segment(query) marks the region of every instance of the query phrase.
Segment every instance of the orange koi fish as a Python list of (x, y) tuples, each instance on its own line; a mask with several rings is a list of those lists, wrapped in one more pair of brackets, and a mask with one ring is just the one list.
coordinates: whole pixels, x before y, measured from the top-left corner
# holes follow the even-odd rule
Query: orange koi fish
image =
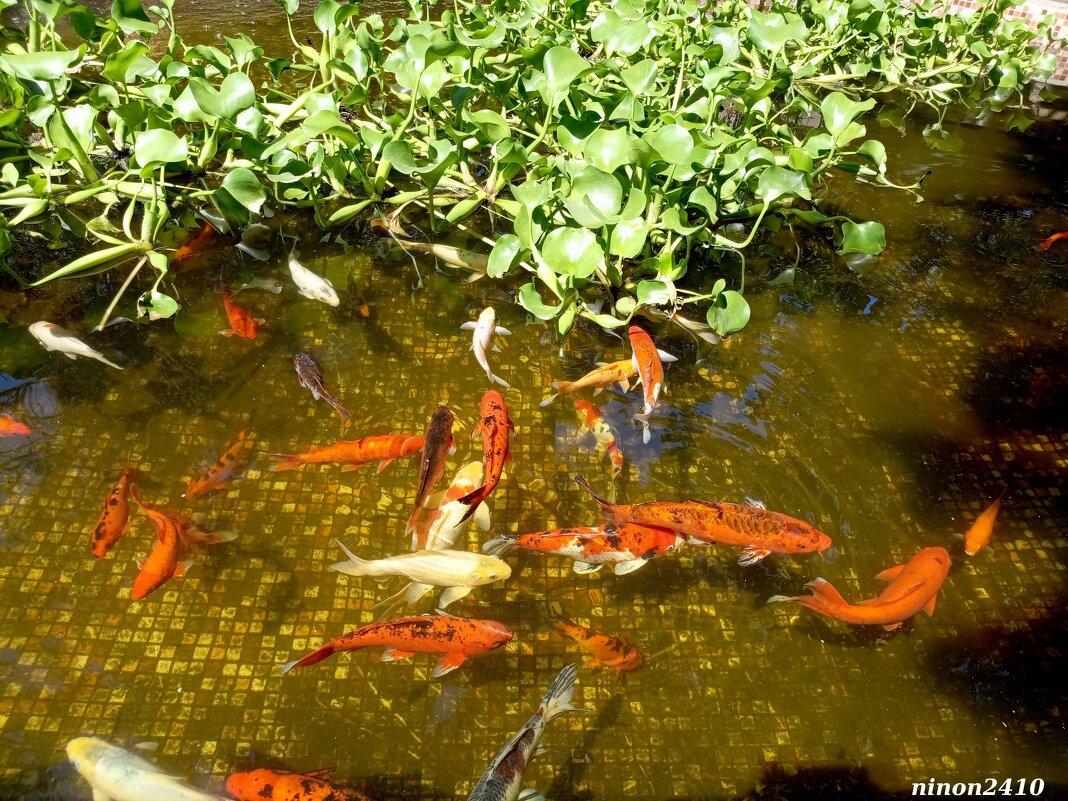
[(369, 462), (379, 461), (378, 473), (382, 471), (395, 459), (409, 456), (422, 448), (424, 443), (423, 437), (407, 434), (390, 434), (373, 436), (351, 441), (339, 441), (331, 445), (315, 449), (303, 454), (268, 454), (279, 463), (270, 466), (271, 471), (283, 471), (297, 468), (306, 464), (322, 464), (339, 463), (343, 465), (342, 472), (352, 471)]
[(226, 791), (238, 801), (371, 801), (368, 797), (354, 790), (330, 785), (327, 780), (333, 773), (332, 769), (317, 770), (302, 774), (259, 769), (230, 775), (226, 783)]
[(664, 376), (662, 361), (677, 361), (674, 356), (657, 350), (650, 336), (638, 326), (631, 325), (628, 332), (632, 348), (632, 361), (634, 370), (639, 376), (639, 382), (643, 385), (644, 399), (643, 412), (634, 416), (643, 424), (643, 442), (649, 444), (650, 434), (648, 423), (662, 389)]
[(971, 557), (987, 546), (991, 537), (994, 523), (1000, 507), (1001, 499), (1004, 494), (1004, 490), (978, 517), (964, 536), (964, 543), (965, 553)]
[(426, 499), (442, 475), (448, 455), (456, 451), (452, 433), (454, 418), (453, 413), (445, 406), (438, 406), (427, 426), (422, 449), (419, 481), (413, 511), (406, 525), (406, 534), (411, 535), (415, 530)]
[(104, 507), (91, 536), (91, 551), (96, 558), (103, 558), (126, 532), (129, 526), (129, 510), (128, 495), (137, 470), (127, 462), (118, 480), (107, 494)]
[(625, 640), (584, 627), (565, 620), (558, 620), (553, 623), (555, 628), (573, 640), (592, 657), (585, 667), (590, 668), (601, 666), (614, 668), (619, 675), (642, 668), (644, 661), (644, 657), (640, 650)]
[(192, 501), (214, 492), (221, 488), (223, 484), (235, 477), (238, 472), (244, 468), (247, 457), (254, 444), (250, 436), (250, 430), (246, 428), (240, 432), (237, 438), (221, 456), (200, 476), (190, 481), (187, 485), (185, 496), (187, 500)]
[(408, 658), (417, 653), (444, 654), (434, 667), (433, 676), (440, 677), (461, 666), (468, 656), (489, 652), (507, 644), (513, 637), (512, 631), (497, 621), (460, 618), (442, 614), (397, 618), (364, 626), (326, 644), (304, 657), (281, 666), (283, 674), (294, 668), (313, 665), (340, 651), (351, 651), (371, 647), (385, 647), (381, 660), (387, 662)]
[(250, 340), (256, 337), (257, 325), (263, 325), (267, 320), (260, 318), (253, 318), (248, 310), (233, 300), (232, 293), (228, 286), (223, 285), (223, 299), (225, 311), (230, 328), (219, 332), (227, 336), (236, 336)]
[(623, 469), (624, 459), (623, 453), (617, 444), (616, 436), (596, 405), (588, 401), (576, 398), (574, 402), (575, 406), (583, 425), (593, 433), (599, 448), (603, 449), (610, 459), (613, 466), (613, 478), (617, 477)]
[(141, 600), (172, 578), (183, 575), (188, 569), (190, 562), (180, 561), (188, 550), (200, 544), (213, 544), (232, 541), (238, 536), (232, 532), (209, 533), (201, 531), (193, 520), (182, 515), (164, 510), (158, 510), (143, 503), (135, 485), (131, 485), (130, 493), (141, 508), (148, 516), (156, 531), (158, 541), (147, 559), (137, 561), (139, 573), (135, 579), (131, 593), (131, 600)]
[(27, 436), (33, 432), (29, 427), (8, 415), (0, 415), (0, 436)]
[(769, 602), (793, 602), (847, 623), (866, 625), (882, 625), (885, 630), (893, 630), (923, 610), (930, 616), (934, 612), (937, 596), (949, 572), (951, 561), (945, 547), (925, 548), (906, 563), (888, 569), (878, 574), (875, 579), (889, 583), (880, 595), (852, 606), (825, 579), (819, 578), (805, 585), (813, 595), (792, 597), (777, 595), (770, 598)]
[(216, 234), (215, 230), (209, 223), (205, 222), (201, 228), (196, 233), (192, 234), (182, 246), (176, 251), (175, 260), (177, 263), (181, 263), (198, 254), (213, 240)]
[(822, 552), (831, 546), (831, 539), (804, 521), (754, 505), (742, 505), (722, 502), (684, 501), (649, 502), (635, 505), (615, 505), (596, 495), (582, 476), (576, 476), (576, 482), (588, 492), (601, 507), (602, 513), (609, 522), (630, 523), (668, 529), (702, 543), (719, 543), (743, 547), (743, 552), (737, 564), (748, 566), (755, 564), (773, 552), (782, 553)]
[(1034, 247), (1036, 251), (1044, 251), (1049, 249), (1055, 241), (1062, 239), (1068, 239), (1068, 231), (1063, 231), (1054, 234)]
[(598, 363), (597, 368), (573, 382), (565, 381), (553, 381), (550, 386), (557, 392), (541, 402), (540, 406), (548, 406), (559, 396), (573, 393), (586, 388), (595, 387), (595, 394), (600, 393), (604, 387), (617, 382), (624, 392), (630, 388), (629, 379), (638, 374), (632, 358), (610, 363)]
[(502, 396), (497, 390), (489, 390), (484, 394), (480, 409), (480, 419), (476, 429), (481, 431), (483, 452), (484, 482), (481, 487), (459, 500), (470, 507), (461, 520), (467, 520), (478, 507), (493, 491), (499, 483), (505, 462), (510, 458), (509, 448), (510, 438), (515, 429)]
[(619, 525), (609, 524), (601, 527), (566, 528), (521, 535), (502, 535), (483, 543), (482, 551), (500, 557), (516, 548), (568, 557), (574, 560), (573, 570), (578, 573), (590, 573), (599, 570), (606, 564), (612, 564), (615, 575), (624, 575), (643, 567), (648, 560), (673, 550), (684, 543), (684, 538), (667, 529), (627, 524)]

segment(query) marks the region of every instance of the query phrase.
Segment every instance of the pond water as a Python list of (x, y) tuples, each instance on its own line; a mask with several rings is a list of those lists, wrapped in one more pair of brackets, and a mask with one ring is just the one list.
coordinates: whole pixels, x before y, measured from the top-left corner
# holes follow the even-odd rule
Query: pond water
[[(124, 276), (107, 274), (26, 293), (0, 288), (0, 409), (31, 425), (32, 437), (0, 439), (0, 797), (88, 799), (88, 786), (64, 767), (63, 746), (76, 735), (97, 735), (120, 743), (157, 742), (154, 761), (197, 786), (221, 793), (227, 774), (256, 767), (337, 768), (336, 780), (378, 799), (463, 799), (494, 754), (525, 721), (561, 666), (587, 657), (551, 626), (557, 616), (627, 639), (645, 654), (645, 666), (620, 679), (612, 669), (580, 667), (576, 701), (591, 712), (555, 720), (524, 780), (555, 801), (910, 796), (913, 782), (1043, 779), (1047, 798), (1068, 797), (1065, 667), (1068, 515), (1063, 488), (1068, 448), (1064, 333), (1068, 323), (1068, 243), (1037, 254), (1031, 245), (1068, 225), (1068, 151), (1062, 130), (1010, 135), (963, 126), (961, 153), (931, 152), (917, 133), (879, 132), (893, 155), (891, 177), (904, 184), (930, 170), (921, 205), (904, 195), (837, 182), (828, 189), (836, 209), (885, 222), (889, 248), (874, 261), (849, 265), (818, 239), (806, 238), (793, 285), (769, 283), (796, 255), (785, 235), (746, 266), (752, 320), (745, 330), (716, 347), (702, 347), (670, 324), (646, 324), (660, 347), (677, 355), (645, 446), (637, 422), (640, 394), (612, 389), (594, 398), (617, 434), (627, 464), (615, 482), (567, 397), (541, 408), (550, 383), (629, 356), (627, 344), (580, 324), (562, 348), (514, 302), (515, 282), (470, 282), (417, 253), (422, 288), (408, 255), (353, 228), (347, 249), (287, 220), (307, 266), (331, 278), (342, 298), (336, 310), (295, 294), (280, 243), (268, 263), (248, 260), (225, 239), (176, 271), (183, 309), (176, 321), (90, 333)], [(364, 650), (280, 676), (277, 666), (377, 617), (371, 607), (401, 586), (335, 573), (336, 538), (365, 558), (400, 554), (419, 470), (415, 458), (347, 473), (332, 466), (271, 473), (267, 453), (303, 451), (339, 438), (338, 416), (299, 385), (290, 360), (297, 351), (310, 352), (353, 417), (346, 437), (422, 431), (439, 402), (455, 412), (457, 445), (442, 482), (482, 452), (469, 432), (488, 384), (460, 327), (490, 304), (511, 334), (490, 362), (513, 386), (503, 393), (517, 430), (504, 480), (491, 497), (490, 533), (473, 528), (461, 546), (472, 550), (491, 536), (600, 522), (596, 506), (571, 480), (578, 473), (621, 502), (693, 498), (741, 503), (747, 495), (815, 525), (834, 539), (837, 556), (773, 556), (754, 567), (739, 567), (734, 547), (683, 548), (629, 575), (576, 575), (568, 560), (517, 551), (508, 581), (477, 589), (448, 611), (502, 621), (515, 631), (513, 643), (436, 680), (428, 656), (386, 665)], [(133, 511), (131, 530), (104, 560), (93, 559), (88, 542), (104, 498), (129, 457), (147, 502), (180, 509), (240, 538), (196, 553), (191, 570), (140, 602), (130, 601), (130, 586), (155, 537), (145, 516)], [(955, 562), (932, 617), (920, 614), (902, 632), (864, 631), (769, 599), (823, 575), (852, 600), (877, 594), (876, 573), (938, 544), (948, 548)], [(247, 426), (256, 437), (248, 472), (210, 497), (186, 503), (183, 488)], [(218, 280), (238, 284), (255, 276), (280, 279), (280, 295), (249, 290), (238, 299), (266, 321), (253, 342), (226, 336)], [(62, 324), (127, 369), (45, 353), (25, 329), (40, 318)], [(955, 538), (1004, 490), (991, 551), (967, 558)]]

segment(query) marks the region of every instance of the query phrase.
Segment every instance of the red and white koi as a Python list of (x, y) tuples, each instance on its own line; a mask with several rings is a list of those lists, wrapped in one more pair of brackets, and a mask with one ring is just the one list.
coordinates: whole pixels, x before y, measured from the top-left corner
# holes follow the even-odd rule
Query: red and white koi
[(617, 443), (616, 435), (595, 404), (577, 397), (574, 401), (575, 407), (583, 427), (592, 432), (597, 442), (598, 446), (610, 459), (613, 467), (613, 479), (621, 473), (624, 463), (624, 455)]

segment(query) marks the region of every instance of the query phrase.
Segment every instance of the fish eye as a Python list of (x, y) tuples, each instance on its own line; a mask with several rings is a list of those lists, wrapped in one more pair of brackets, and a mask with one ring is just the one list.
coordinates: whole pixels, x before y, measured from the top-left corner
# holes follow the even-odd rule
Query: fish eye
[(489, 575), (488, 573), (488, 578), (492, 580), (496, 580), (498, 577), (496, 573), (490, 573)]

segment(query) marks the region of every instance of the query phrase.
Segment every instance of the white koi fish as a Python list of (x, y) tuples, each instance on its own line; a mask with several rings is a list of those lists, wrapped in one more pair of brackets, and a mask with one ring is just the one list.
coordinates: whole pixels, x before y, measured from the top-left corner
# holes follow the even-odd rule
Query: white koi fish
[[(481, 462), (474, 461), (460, 469), (445, 492), (436, 493), (429, 498), (425, 508), (430, 512), (412, 535), (412, 550), (442, 550), (451, 548), (467, 525), (465, 517), (469, 507), (460, 500), (481, 486), (484, 469)], [(489, 529), (490, 519), (488, 504), (482, 503), (472, 516), (477, 526), (484, 531)]]
[(136, 755), (98, 738), (92, 737), (79, 737), (69, 742), (66, 748), (67, 755), (74, 767), (91, 786), (93, 793), (93, 801), (226, 801), (222, 797), (200, 791), (182, 784), (155, 766)]
[(59, 352), (68, 356), (72, 360), (79, 356), (94, 359), (119, 370), (125, 369), (111, 361), (66, 330), (59, 326), (46, 321), (39, 321), (29, 326), (29, 331), (42, 345), (46, 350)]
[[(491, 384), (495, 382), (506, 388), (511, 386), (505, 380), (493, 374), (488, 364), (487, 351), (490, 347), (494, 335), (511, 335), (510, 331), (496, 324), (496, 315), (493, 307), (487, 307), (480, 315), (477, 322), (469, 321), (461, 325), (461, 330), (473, 330), (472, 347), (477, 362), (484, 369)], [(492, 350), (497, 352), (501, 349), (494, 344)]]
[(470, 593), (474, 587), (506, 579), (510, 576), (511, 570), (507, 563), (495, 557), (476, 553), (451, 550), (419, 551), (376, 560), (364, 560), (357, 557), (341, 543), (335, 540), (349, 560), (333, 564), (332, 568), (347, 575), (356, 576), (371, 576), (383, 581), (397, 575), (405, 576), (411, 582), (398, 594), (385, 601), (383, 605), (403, 597), (405, 603), (415, 603), (435, 587), (445, 587), (436, 608), (443, 609)]
[(535, 713), (519, 731), (494, 758), (468, 797), (467, 801), (516, 801), (521, 798), (525, 801), (544, 801), (544, 796), (531, 788), (520, 793), (523, 774), (530, 761), (539, 751), (539, 742), (548, 724), (557, 717), (570, 711), (586, 711), (571, 705), (578, 668), (572, 664), (562, 669), (553, 682)]
[(295, 257), (295, 253), (291, 253), (288, 262), (289, 270), (300, 295), (310, 299), (319, 301), (333, 307), (339, 306), (340, 300), (331, 282), (327, 279), (311, 271), (302, 265)]

